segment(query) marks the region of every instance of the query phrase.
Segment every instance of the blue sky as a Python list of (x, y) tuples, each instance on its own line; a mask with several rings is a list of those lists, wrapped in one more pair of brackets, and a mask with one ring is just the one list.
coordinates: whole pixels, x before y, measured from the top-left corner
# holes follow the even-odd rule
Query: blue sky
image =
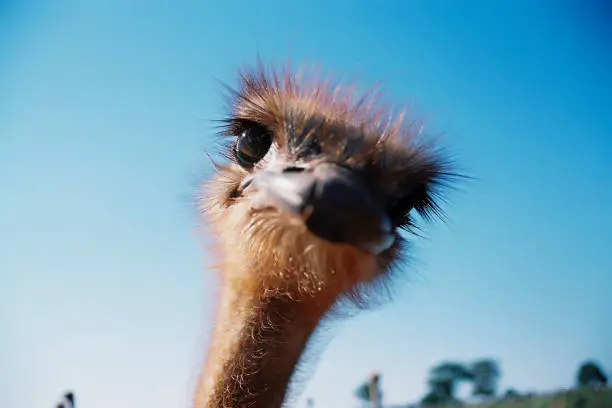
[(198, 234), (198, 217), (191, 198), (196, 186), (211, 169), (204, 151), (212, 148), (213, 123), (222, 114), (221, 81), (232, 84), (238, 67), (255, 62), (257, 55), (272, 63), (317, 64), (337, 75), (351, 74), (365, 87), (381, 80), (392, 101), (410, 106), (434, 134), (440, 132), (464, 169), (479, 179), (453, 195), (447, 210), (450, 223), (427, 226), (427, 238), (416, 245), (417, 263), (391, 305), (338, 325), (303, 394), (324, 407), (354, 407), (353, 389), (374, 370), (382, 371), (386, 402), (412, 402), (424, 394), (427, 368), (443, 359), (467, 361), (484, 356), (499, 357), (503, 371), (502, 388), (511, 386), (521, 390), (550, 390), (572, 383), (579, 362), (593, 357), (612, 371), (612, 305), (609, 294), (612, 287), (612, 82), (611, 10), (576, 1), (418, 1), (256, 2), (81, 1), (0, 1), (0, 322), (3, 326), (0, 404), (31, 408), (50, 406), (64, 388), (74, 388), (83, 408), (180, 407), (189, 403), (210, 329), (215, 287)]

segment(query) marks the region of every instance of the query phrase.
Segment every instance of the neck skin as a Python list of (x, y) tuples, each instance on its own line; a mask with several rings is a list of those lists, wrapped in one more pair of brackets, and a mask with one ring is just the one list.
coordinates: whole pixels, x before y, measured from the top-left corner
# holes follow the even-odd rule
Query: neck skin
[[(225, 281), (221, 296), (216, 326), (204, 371), (199, 383), (196, 395), (195, 408), (276, 408), (282, 406), (290, 379), (309, 339), (316, 328), (318, 323), (330, 307), (331, 302), (298, 302), (286, 296), (262, 297), (266, 290), (246, 290), (244, 283)], [(244, 271), (247, 275), (253, 271)]]

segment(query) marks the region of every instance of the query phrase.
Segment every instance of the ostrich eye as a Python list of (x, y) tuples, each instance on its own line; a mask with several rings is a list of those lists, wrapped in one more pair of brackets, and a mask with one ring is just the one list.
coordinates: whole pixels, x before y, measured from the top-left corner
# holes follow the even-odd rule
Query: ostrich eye
[(259, 125), (255, 125), (243, 130), (238, 139), (235, 146), (236, 157), (239, 163), (243, 166), (252, 166), (263, 158), (269, 150), (272, 143), (272, 136), (268, 130), (264, 127)]

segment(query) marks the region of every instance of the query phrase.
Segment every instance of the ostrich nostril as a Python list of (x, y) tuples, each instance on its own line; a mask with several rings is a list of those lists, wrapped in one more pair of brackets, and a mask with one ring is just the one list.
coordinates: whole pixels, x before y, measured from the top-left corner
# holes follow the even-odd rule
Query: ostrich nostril
[(297, 166), (289, 166), (283, 169), (283, 173), (297, 173), (302, 172), (306, 170), (306, 168)]

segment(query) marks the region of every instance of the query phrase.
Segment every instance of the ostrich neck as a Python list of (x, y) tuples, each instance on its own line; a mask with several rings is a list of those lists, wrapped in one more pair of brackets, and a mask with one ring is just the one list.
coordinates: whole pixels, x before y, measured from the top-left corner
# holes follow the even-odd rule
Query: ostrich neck
[[(247, 291), (245, 281), (237, 281), (225, 280), (221, 295), (216, 325), (204, 370), (196, 395), (195, 408), (237, 408), (241, 407), (258, 408), (276, 408), (282, 406), (291, 377), (308, 341), (320, 320), (327, 310), (330, 302), (304, 303), (296, 302), (285, 296), (263, 297), (264, 289)], [(254, 271), (245, 271), (246, 276), (252, 275)]]

